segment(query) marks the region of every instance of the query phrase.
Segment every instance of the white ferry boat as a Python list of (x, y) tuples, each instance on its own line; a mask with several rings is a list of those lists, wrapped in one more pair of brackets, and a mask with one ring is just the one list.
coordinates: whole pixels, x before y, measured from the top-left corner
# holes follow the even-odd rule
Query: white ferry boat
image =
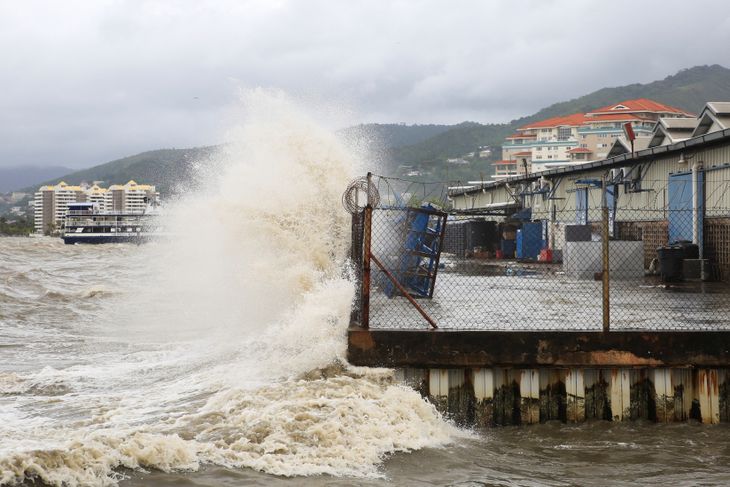
[(98, 206), (93, 203), (85, 202), (83, 203), (69, 203), (61, 235), (65, 244), (86, 243), (94, 244), (103, 243), (116, 243), (127, 242), (140, 243), (148, 240), (157, 234), (157, 213), (153, 211), (148, 211), (142, 214), (118, 213), (103, 213), (98, 211)]

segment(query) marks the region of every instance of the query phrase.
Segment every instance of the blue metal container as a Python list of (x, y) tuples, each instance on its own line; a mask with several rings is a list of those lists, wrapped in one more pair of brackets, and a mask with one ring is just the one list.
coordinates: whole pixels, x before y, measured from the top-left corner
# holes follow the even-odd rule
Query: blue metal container
[(543, 245), (542, 232), (542, 224), (538, 222), (539, 223), (524, 223), (521, 229), (517, 230), (516, 237), (516, 259), (526, 259), (537, 260), (537, 258)]

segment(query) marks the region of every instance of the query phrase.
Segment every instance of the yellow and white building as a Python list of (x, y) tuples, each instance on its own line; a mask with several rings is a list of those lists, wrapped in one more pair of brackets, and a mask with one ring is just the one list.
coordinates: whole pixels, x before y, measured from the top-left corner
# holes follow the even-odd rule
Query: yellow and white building
[(159, 194), (153, 185), (140, 184), (132, 180), (123, 185), (113, 185), (106, 189), (96, 184), (90, 185), (70, 185), (63, 181), (55, 185), (44, 185), (35, 193), (34, 204), (34, 220), (36, 233), (43, 234), (53, 234), (59, 231), (62, 227), (69, 203), (89, 202), (94, 204), (98, 212), (106, 214), (118, 213), (123, 214), (143, 214), (149, 206), (155, 206), (159, 201)]
[(159, 197), (154, 185), (139, 184), (133, 180), (131, 180), (123, 185), (113, 185), (109, 187), (104, 194), (104, 206), (103, 211), (110, 213), (118, 213), (139, 214), (144, 213), (148, 206), (155, 203)]
[(34, 223), (36, 233), (50, 234), (54, 233), (60, 229), (66, 213), (68, 203), (81, 201), (85, 201), (85, 190), (80, 186), (69, 185), (63, 181), (55, 185), (49, 185), (43, 186), (35, 193), (34, 200)]

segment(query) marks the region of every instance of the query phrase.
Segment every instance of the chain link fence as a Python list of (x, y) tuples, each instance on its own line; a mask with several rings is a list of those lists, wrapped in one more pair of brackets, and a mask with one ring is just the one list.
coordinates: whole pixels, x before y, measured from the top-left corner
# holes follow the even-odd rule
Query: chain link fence
[(580, 187), (564, 201), (549, 201), (545, 194), (523, 195), (522, 202), (498, 215), (488, 209), (468, 215), (455, 211), (443, 211), (435, 204), (419, 201), (410, 205), (382, 205), (353, 215), (353, 259), (360, 259), (359, 270), (369, 260), (362, 241), (368, 235), (366, 213), (370, 211), (370, 279), (366, 298), (353, 315), (353, 320), (362, 323), (362, 306), (367, 306), (365, 325), (378, 328), (505, 330), (730, 330), (730, 209), (718, 203), (704, 208), (694, 197), (690, 180), (676, 182), (663, 195), (655, 191), (637, 191), (632, 201), (617, 201), (615, 187), (591, 184)]

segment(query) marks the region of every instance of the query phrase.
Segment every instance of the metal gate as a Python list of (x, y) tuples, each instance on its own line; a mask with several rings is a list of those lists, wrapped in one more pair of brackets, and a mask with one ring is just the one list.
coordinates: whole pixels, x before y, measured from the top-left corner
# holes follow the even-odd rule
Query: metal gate
[[(683, 241), (693, 241), (693, 196), (692, 173), (670, 174), (668, 185), (668, 230), (669, 242)], [(698, 220), (698, 244), (702, 246), (702, 234), (704, 211), (704, 171), (697, 172), (698, 180), (698, 210), (696, 216)]]

